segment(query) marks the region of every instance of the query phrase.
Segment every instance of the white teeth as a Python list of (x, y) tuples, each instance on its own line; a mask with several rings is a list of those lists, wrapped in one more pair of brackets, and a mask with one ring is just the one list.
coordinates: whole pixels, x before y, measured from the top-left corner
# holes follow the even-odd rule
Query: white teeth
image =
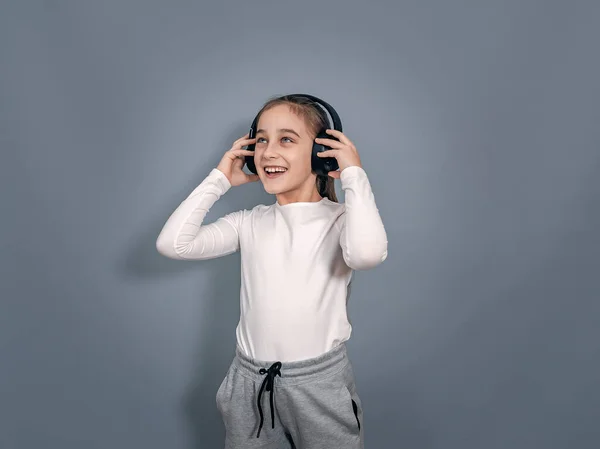
[(287, 169), (282, 167), (265, 167), (265, 171), (271, 173), (279, 172), (283, 172), (287, 171)]

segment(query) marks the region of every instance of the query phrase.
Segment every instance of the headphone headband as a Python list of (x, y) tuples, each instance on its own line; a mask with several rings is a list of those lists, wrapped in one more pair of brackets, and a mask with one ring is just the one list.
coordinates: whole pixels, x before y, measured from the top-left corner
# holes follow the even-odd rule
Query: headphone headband
[[(289, 95), (285, 95), (285, 97), (292, 97), (297, 98), (301, 97), (306, 98), (320, 105), (328, 112), (331, 117), (333, 123), (333, 129), (343, 132), (341, 119), (336, 111), (330, 104), (319, 98), (312, 95), (306, 94), (291, 94)], [(256, 133), (257, 122), (259, 118), (259, 114), (257, 114), (252, 122), (251, 129)]]

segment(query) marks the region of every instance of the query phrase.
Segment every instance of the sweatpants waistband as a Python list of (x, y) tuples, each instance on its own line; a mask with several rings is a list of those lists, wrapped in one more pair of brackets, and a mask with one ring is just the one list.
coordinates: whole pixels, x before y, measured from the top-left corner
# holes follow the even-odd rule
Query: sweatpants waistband
[(239, 345), (236, 345), (236, 355), (233, 362), (243, 375), (258, 381), (262, 381), (264, 377), (264, 372), (260, 373), (261, 369), (265, 370), (277, 363), (281, 364), (279, 378), (276, 382), (280, 385), (293, 385), (311, 381), (337, 372), (344, 368), (348, 362), (347, 348), (345, 342), (342, 343), (323, 354), (313, 358), (288, 362), (266, 361), (255, 359), (246, 355)]

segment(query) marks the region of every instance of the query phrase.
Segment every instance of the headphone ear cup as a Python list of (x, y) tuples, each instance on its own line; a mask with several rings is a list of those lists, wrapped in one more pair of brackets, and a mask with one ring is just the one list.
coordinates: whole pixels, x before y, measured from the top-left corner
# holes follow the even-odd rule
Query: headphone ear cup
[[(254, 161), (254, 157), (253, 155), (251, 156), (244, 156), (245, 162), (250, 172), (254, 174), (258, 174), (256, 166)], [(251, 144), (247, 146), (247, 150), (251, 151), (255, 151), (255, 144)]]
[[(337, 160), (333, 157), (318, 157), (318, 153), (332, 149), (332, 148), (326, 145), (315, 142), (313, 142), (312, 155), (311, 161), (312, 169), (317, 175), (328, 176), (328, 172), (338, 170), (339, 166)], [(324, 131), (322, 131), (317, 134), (316, 138), (339, 140), (336, 138), (328, 134)]]

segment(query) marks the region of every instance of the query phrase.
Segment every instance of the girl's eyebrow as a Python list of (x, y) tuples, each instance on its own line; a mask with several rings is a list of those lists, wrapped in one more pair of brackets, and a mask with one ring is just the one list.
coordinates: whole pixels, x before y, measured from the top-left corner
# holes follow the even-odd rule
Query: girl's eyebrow
[[(279, 132), (288, 132), (293, 134), (300, 138), (300, 136), (297, 132), (292, 129), (284, 128), (276, 130)], [(256, 134), (258, 135), (259, 133), (263, 133), (266, 131), (263, 129), (259, 129)]]

